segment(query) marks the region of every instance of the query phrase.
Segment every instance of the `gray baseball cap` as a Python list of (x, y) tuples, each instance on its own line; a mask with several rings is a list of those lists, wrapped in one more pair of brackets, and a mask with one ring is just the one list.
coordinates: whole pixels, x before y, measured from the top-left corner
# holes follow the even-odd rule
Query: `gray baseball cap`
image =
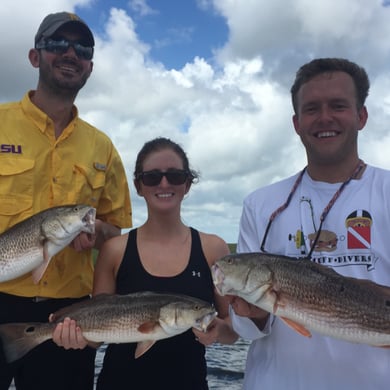
[(48, 38), (52, 36), (59, 28), (66, 24), (72, 24), (77, 25), (81, 32), (84, 36), (86, 44), (87, 44), (93, 47), (95, 42), (93, 35), (90, 29), (86, 23), (79, 17), (75, 14), (67, 12), (59, 12), (50, 14), (45, 17), (40, 25), (38, 30), (35, 36), (35, 45), (43, 38)]

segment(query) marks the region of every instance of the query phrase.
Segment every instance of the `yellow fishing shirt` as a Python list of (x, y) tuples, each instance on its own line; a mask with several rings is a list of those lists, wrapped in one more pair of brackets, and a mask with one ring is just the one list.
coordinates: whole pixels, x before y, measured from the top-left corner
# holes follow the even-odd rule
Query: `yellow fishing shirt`
[[(124, 168), (120, 157), (108, 136), (78, 117), (77, 107), (73, 108), (73, 119), (65, 129), (59, 139), (55, 138), (53, 121), (30, 101), (31, 92), (27, 92), (21, 101), (0, 105), (0, 234), (17, 223), (44, 209), (56, 206), (72, 204), (85, 204), (95, 207), (97, 211), (97, 218), (122, 228), (129, 228), (132, 224), (129, 188)], [(37, 296), (59, 298), (84, 296), (91, 293), (93, 278), (93, 267), (92, 250), (77, 252), (70, 247), (66, 247), (52, 259), (40, 282), (34, 285), (30, 273), (11, 281), (0, 283), (0, 292), (27, 297)]]

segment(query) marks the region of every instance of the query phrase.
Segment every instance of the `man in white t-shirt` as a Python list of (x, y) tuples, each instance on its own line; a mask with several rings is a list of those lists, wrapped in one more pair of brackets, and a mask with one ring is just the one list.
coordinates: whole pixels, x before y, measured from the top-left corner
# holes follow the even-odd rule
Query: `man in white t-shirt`
[[(368, 95), (369, 81), (365, 70), (356, 64), (344, 59), (334, 58), (320, 58), (303, 65), (299, 70), (291, 90), (294, 111), (293, 125), (306, 150), (307, 166), (301, 173), (253, 192), (245, 199), (240, 224), (237, 252), (256, 252), (260, 250), (295, 257), (310, 256), (313, 261), (332, 267), (341, 274), (363, 279), (369, 279), (381, 284), (390, 286), (390, 172), (367, 165), (358, 157), (358, 132), (364, 128), (368, 116), (364, 101)], [(388, 390), (390, 385), (390, 349), (380, 348), (351, 343), (315, 334), (310, 338), (303, 337), (277, 318), (235, 296), (231, 302), (231, 311), (234, 329), (244, 338), (252, 341), (248, 353), (244, 383), (244, 390), (270, 389), (317, 390), (364, 390), (373, 389)]]

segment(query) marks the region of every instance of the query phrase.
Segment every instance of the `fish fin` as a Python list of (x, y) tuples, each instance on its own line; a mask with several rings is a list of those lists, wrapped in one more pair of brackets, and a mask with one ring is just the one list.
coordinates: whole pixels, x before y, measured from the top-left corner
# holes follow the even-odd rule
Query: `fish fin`
[(306, 337), (310, 337), (312, 336), (310, 331), (308, 330), (302, 325), (295, 322), (290, 319), (284, 317), (280, 317), (285, 323), (298, 333)]
[(155, 340), (151, 340), (149, 341), (143, 341), (138, 343), (135, 352), (135, 357), (136, 359), (143, 355), (145, 353), (154, 345), (156, 341)]
[(138, 327), (138, 331), (145, 334), (150, 333), (153, 331), (158, 324), (157, 322), (150, 321), (142, 324)]
[(49, 240), (48, 242), (45, 238), (42, 243), (43, 245), (43, 256), (44, 262), (47, 262), (47, 264), (50, 260), (50, 256), (48, 252), (48, 248)]
[(51, 338), (52, 327), (47, 333), (47, 335), (37, 335), (36, 327), (42, 325), (42, 323), (8, 323), (0, 325), (0, 338), (2, 341), (4, 353), (8, 363), (10, 363), (21, 358), (31, 350), (43, 342)]
[(49, 261), (45, 261), (39, 266), (32, 271), (32, 277), (34, 284), (37, 284), (41, 279), (47, 268), (50, 260), (49, 258)]
[(32, 277), (34, 284), (37, 284), (41, 279), (48, 266), (51, 259), (51, 258), (48, 252), (48, 248), (47, 244), (44, 240), (43, 243), (42, 249), (43, 253), (43, 263), (36, 268), (32, 271)]

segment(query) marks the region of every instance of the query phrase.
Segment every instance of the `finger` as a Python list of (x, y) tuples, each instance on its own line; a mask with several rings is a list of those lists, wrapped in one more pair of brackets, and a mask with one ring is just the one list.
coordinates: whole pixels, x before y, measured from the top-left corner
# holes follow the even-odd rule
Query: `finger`
[(87, 339), (84, 336), (81, 329), (76, 323), (73, 319), (70, 323), (70, 341), (73, 348), (81, 349), (85, 347), (88, 343)]
[(58, 323), (54, 329), (52, 337), (54, 342), (58, 345), (61, 346), (62, 344), (61, 338), (62, 332), (62, 323)]
[(61, 344), (65, 349), (69, 349), (72, 345), (71, 334), (70, 324), (71, 322), (70, 318), (65, 318), (62, 324), (61, 340)]
[(79, 234), (78, 238), (79, 250), (89, 249), (93, 247), (95, 243), (96, 237), (96, 235), (94, 234), (88, 234), (84, 232), (83, 232)]
[(77, 347), (77, 337), (76, 326), (76, 322), (73, 320), (69, 320), (68, 326), (67, 331), (68, 329), (68, 334), (69, 346), (73, 347), (73, 348)]
[(74, 250), (78, 252), (81, 251), (82, 247), (81, 249), (80, 236), (77, 236), (72, 242), (72, 244), (71, 244)]

